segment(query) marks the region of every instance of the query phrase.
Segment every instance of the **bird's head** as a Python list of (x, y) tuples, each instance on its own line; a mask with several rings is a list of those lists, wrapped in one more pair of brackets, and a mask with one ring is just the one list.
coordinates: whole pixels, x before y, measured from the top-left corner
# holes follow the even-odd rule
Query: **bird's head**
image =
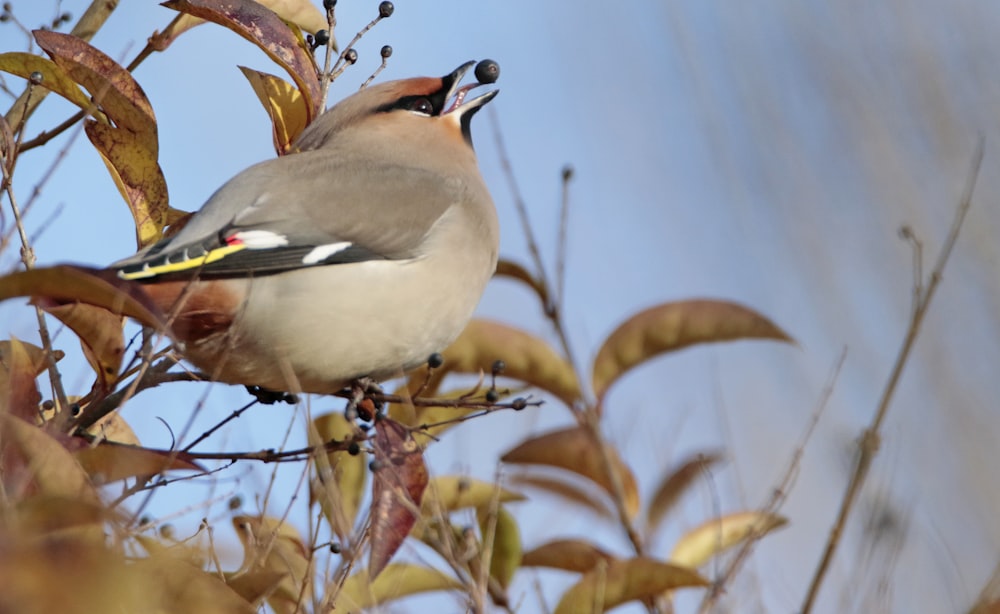
[(302, 134), (296, 142), (296, 148), (300, 151), (318, 149), (347, 137), (363, 134), (391, 141), (433, 142), (441, 139), (462, 141), (471, 149), (472, 144), (470, 127), (471, 119), (477, 111), (496, 96), (499, 90), (493, 90), (469, 99), (472, 89), (495, 82), (499, 69), (495, 62), (487, 60), (480, 63), (476, 70), (477, 81), (466, 85), (461, 85), (462, 79), (476, 63), (471, 61), (463, 64), (444, 77), (422, 77), (392, 81), (368, 87), (341, 101), (315, 120)]

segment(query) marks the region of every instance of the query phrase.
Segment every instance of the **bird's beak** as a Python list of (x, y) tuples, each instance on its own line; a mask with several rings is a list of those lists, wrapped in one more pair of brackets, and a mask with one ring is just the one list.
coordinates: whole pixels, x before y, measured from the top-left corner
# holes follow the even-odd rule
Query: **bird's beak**
[(464, 101), (470, 91), (485, 84), (477, 82), (460, 87), (460, 82), (467, 72), (476, 64), (473, 60), (461, 65), (454, 71), (442, 79), (449, 89), (446, 100), (454, 97), (454, 101), (441, 115), (456, 113), (458, 117), (470, 117), (480, 108), (489, 102), (498, 94), (499, 90), (489, 91), (468, 101)]

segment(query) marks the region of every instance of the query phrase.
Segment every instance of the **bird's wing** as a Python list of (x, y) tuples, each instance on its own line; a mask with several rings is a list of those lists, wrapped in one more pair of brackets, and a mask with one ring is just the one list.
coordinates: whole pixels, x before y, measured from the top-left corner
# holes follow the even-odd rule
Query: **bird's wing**
[(126, 279), (144, 280), (191, 277), (212, 278), (270, 274), (303, 267), (352, 263), (376, 259), (404, 260), (421, 256), (422, 243), (432, 227), (448, 209), (466, 197), (462, 183), (418, 167), (377, 164), (364, 160), (343, 160), (330, 152), (316, 151), (286, 156), (251, 167), (224, 185), (176, 235), (112, 266)]

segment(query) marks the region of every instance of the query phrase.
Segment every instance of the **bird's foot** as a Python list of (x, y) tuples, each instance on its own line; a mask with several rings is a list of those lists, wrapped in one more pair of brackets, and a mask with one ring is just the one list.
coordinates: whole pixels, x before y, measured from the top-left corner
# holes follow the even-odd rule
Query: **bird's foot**
[(383, 409), (383, 401), (374, 399), (372, 395), (381, 395), (383, 391), (377, 381), (368, 377), (361, 377), (353, 381), (350, 386), (350, 395), (345, 411), (345, 415), (350, 422), (358, 418), (367, 423), (378, 417)]

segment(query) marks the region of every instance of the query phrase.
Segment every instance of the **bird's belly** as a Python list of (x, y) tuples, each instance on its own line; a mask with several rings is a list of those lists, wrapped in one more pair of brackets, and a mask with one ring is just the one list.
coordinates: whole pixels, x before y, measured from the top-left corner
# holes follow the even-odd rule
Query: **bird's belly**
[[(462, 267), (466, 278), (458, 280), (450, 270), (456, 263), (424, 259), (405, 263), (378, 261), (301, 270), (250, 280), (250, 295), (229, 331), (187, 346), (186, 357), (218, 381), (257, 385), (278, 391), (333, 393), (358, 377), (369, 376), (379, 380), (394, 377), (425, 362), (431, 353), (443, 350), (465, 327), (492, 272), (492, 263), (484, 262), (470, 278), (470, 267)], [(356, 286), (369, 289), (362, 295), (343, 291)], [(385, 280), (373, 287), (372, 278)], [(420, 300), (400, 301), (403, 296)]]

